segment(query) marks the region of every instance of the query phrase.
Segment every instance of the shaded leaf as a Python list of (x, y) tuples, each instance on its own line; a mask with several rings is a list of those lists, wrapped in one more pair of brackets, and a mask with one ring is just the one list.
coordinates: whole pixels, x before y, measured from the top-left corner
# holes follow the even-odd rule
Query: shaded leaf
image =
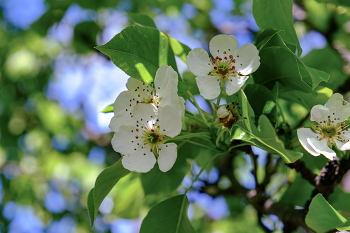
[(186, 195), (179, 195), (166, 200), (158, 204), (152, 208), (144, 219), (141, 226), (140, 233), (176, 233), (194, 233), (196, 232), (191, 223), (187, 215), (189, 203)]
[(148, 16), (144, 14), (128, 12), (129, 17), (135, 22), (141, 25), (150, 27), (157, 28), (153, 20)]

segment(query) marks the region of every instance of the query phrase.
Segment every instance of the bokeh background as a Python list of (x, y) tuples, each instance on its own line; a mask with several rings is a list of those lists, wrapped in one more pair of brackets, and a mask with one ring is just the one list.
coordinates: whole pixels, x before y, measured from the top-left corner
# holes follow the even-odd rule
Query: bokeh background
[[(232, 34), (236, 36), (240, 44), (253, 43), (259, 29), (252, 15), (252, 0), (104, 0), (0, 0), (0, 232), (21, 233), (47, 233), (94, 232), (133, 233), (139, 231), (141, 220), (156, 202), (156, 197), (151, 196), (145, 197), (137, 174), (130, 175), (119, 182), (102, 204), (94, 226), (91, 231), (86, 205), (87, 196), (98, 174), (105, 168), (116, 162), (121, 156), (111, 148), (110, 142), (112, 135), (108, 127), (112, 114), (100, 112), (108, 105), (114, 102), (119, 93), (124, 90), (128, 76), (94, 47), (105, 43), (126, 27), (135, 23), (128, 17), (128, 12), (143, 13), (153, 18), (158, 29), (170, 35), (191, 48), (200, 47), (207, 49), (209, 40), (218, 33)], [(336, 80), (331, 86), (343, 94), (349, 90), (350, 56), (350, 7), (336, 1), (296, 0), (293, 7), (295, 26), (303, 51), (303, 61), (308, 65), (327, 72)], [(190, 201), (189, 215), (199, 232), (231, 232), (234, 225), (237, 232), (260, 232), (253, 209), (239, 198), (229, 201), (221, 196), (214, 198), (203, 191), (203, 187), (218, 182), (219, 174), (214, 166), (210, 171), (203, 173), (188, 197)], [(240, 182), (247, 188), (254, 188), (254, 181), (250, 171), (250, 158), (242, 154), (237, 163), (239, 167), (236, 172)], [(201, 169), (194, 162), (192, 171), (186, 176), (178, 192), (183, 193), (185, 188), (190, 186), (192, 177)], [(264, 219), (265, 226), (278, 232), (283, 227), (274, 215)], [(177, 59), (179, 70), (186, 81), (193, 78), (182, 61)], [(288, 183), (287, 174), (277, 174), (274, 181), (277, 186)], [(293, 105), (285, 105), (285, 109), (290, 112), (289, 123), (293, 126)], [(264, 164), (265, 152), (254, 149), (260, 156), (260, 164)], [(205, 101), (197, 95), (199, 103), (206, 109)], [(228, 183), (223, 179), (218, 183), (224, 187)], [(276, 186), (270, 186), (272, 195)], [(188, 111), (194, 111), (188, 103)]]

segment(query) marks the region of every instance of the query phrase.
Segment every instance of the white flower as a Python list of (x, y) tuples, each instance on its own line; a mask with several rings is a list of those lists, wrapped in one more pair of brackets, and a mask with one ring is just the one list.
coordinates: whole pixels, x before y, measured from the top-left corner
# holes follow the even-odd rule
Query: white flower
[(196, 48), (189, 52), (187, 59), (187, 64), (190, 71), (197, 76), (196, 81), (201, 95), (206, 99), (213, 99), (219, 96), (220, 90), (227, 82), (226, 91), (227, 95), (231, 95), (237, 92), (245, 83), (249, 76), (246, 76), (257, 70), (260, 65), (260, 57), (258, 56), (259, 52), (255, 46), (249, 43), (242, 46), (237, 50), (238, 46), (238, 41), (233, 35), (222, 35), (224, 34), (213, 37), (209, 44), (209, 49), (212, 57), (210, 59), (206, 51), (200, 48)]
[(177, 95), (178, 88), (178, 75), (173, 69), (173, 68), (167, 65), (162, 65), (157, 71), (154, 82), (154, 88), (136, 79), (130, 77), (126, 85), (128, 90), (121, 93), (116, 100), (113, 107), (114, 113), (115, 114), (111, 120), (109, 127), (112, 131), (116, 132), (121, 125), (127, 125), (133, 122), (133, 108), (139, 103), (148, 103), (157, 109), (169, 105), (175, 108), (182, 119), (185, 112), (185, 100)]
[(165, 172), (171, 169), (177, 158), (177, 145), (174, 143), (163, 144), (168, 140), (181, 132), (182, 122), (179, 114), (177, 114), (177, 110), (170, 106), (165, 106), (158, 109), (158, 119), (157, 116), (157, 110), (152, 105), (142, 103), (135, 106), (134, 111), (133, 124), (128, 126), (122, 125), (115, 134), (112, 140), (112, 145), (114, 150), (124, 155), (122, 159), (122, 163), (125, 168), (131, 171), (141, 172), (145, 173), (152, 169), (156, 161), (156, 157), (158, 157), (158, 164), (161, 171)]
[(342, 95), (338, 93), (334, 93), (327, 102), (327, 107), (320, 105), (314, 106), (311, 111), (311, 120), (316, 121), (319, 125), (311, 125), (312, 129), (308, 128), (301, 128), (297, 130), (298, 137), (301, 144), (309, 153), (315, 156), (322, 154), (331, 160), (337, 154), (331, 149), (334, 144), (341, 150), (350, 150), (350, 143), (347, 143), (350, 139), (349, 125), (346, 125), (344, 121), (350, 116), (350, 105), (344, 100)]

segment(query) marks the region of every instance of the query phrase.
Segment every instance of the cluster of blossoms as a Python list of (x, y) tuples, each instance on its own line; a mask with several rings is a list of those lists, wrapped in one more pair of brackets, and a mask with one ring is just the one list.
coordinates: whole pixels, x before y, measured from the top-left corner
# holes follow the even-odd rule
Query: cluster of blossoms
[(301, 144), (311, 155), (316, 156), (322, 154), (331, 160), (337, 155), (332, 149), (332, 146), (336, 146), (342, 151), (350, 149), (350, 136), (349, 125), (347, 125), (345, 121), (350, 117), (350, 105), (344, 100), (342, 95), (338, 93), (334, 93), (327, 102), (327, 106), (319, 105), (314, 106), (311, 110), (311, 121), (315, 121), (318, 125), (311, 125), (311, 128), (301, 128), (297, 130), (298, 137)]
[(185, 100), (177, 95), (178, 75), (170, 66), (164, 65), (157, 70), (154, 82), (154, 87), (130, 77), (127, 83), (128, 90), (121, 93), (116, 100), (114, 104), (114, 115), (109, 126), (111, 130), (115, 132), (112, 142), (113, 149), (123, 155), (122, 163), (125, 168), (131, 171), (142, 172), (147, 172), (153, 168), (158, 157), (158, 164), (161, 171), (165, 172), (171, 169), (177, 158), (177, 145), (174, 143), (166, 143), (166, 141), (180, 133), (185, 109)]
[[(109, 126), (111, 130), (115, 132), (112, 142), (114, 150), (124, 155), (122, 159), (123, 166), (130, 171), (147, 172), (152, 169), (157, 160), (161, 171), (165, 172), (171, 169), (177, 159), (177, 145), (173, 143), (165, 143), (170, 139), (178, 135), (181, 131), (182, 121), (185, 111), (185, 100), (177, 95), (178, 75), (170, 66), (164, 65), (158, 69), (152, 86), (130, 77), (126, 85), (128, 90), (121, 93), (116, 100), (113, 107), (114, 115)], [(187, 55), (188, 69), (197, 76), (196, 81), (201, 95), (207, 99), (213, 99), (219, 96), (221, 90), (227, 83), (226, 92), (229, 96), (236, 93), (245, 83), (251, 73), (259, 67), (260, 61), (256, 47), (251, 44), (244, 45), (238, 49), (238, 41), (233, 35), (218, 35), (211, 40), (209, 45), (212, 58), (201, 48), (196, 48)], [(244, 119), (238, 113), (235, 103), (218, 107), (218, 121), (225, 127), (231, 128), (238, 120)]]

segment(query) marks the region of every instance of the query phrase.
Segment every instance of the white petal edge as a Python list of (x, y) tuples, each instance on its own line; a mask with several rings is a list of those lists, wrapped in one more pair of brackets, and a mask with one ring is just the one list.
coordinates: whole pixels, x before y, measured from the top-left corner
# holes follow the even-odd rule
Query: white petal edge
[(317, 139), (313, 138), (307, 138), (307, 141), (312, 148), (317, 152), (322, 154), (330, 160), (333, 160), (333, 157), (337, 155), (336, 154), (333, 150), (328, 147), (327, 140), (321, 140), (321, 141)]
[(149, 85), (134, 78), (130, 77), (126, 85), (129, 91), (136, 93), (138, 95), (140, 95), (140, 99), (146, 98), (146, 99), (150, 96), (153, 89), (153, 88), (149, 86)]
[(209, 48), (210, 52), (215, 59), (218, 55), (218, 57), (223, 58), (226, 56), (229, 57), (229, 56), (234, 54), (236, 51), (238, 47), (238, 41), (236, 37), (232, 35), (221, 34), (212, 38), (209, 44)]
[(235, 67), (236, 72), (242, 74), (242, 75), (246, 75), (250, 74), (254, 72), (258, 69), (260, 65), (260, 61), (259, 52), (256, 47), (253, 44), (249, 43), (242, 46), (237, 50), (233, 56), (235, 60)]
[(154, 83), (155, 85), (155, 89), (157, 94), (160, 98), (164, 98), (164, 96), (173, 95), (173, 94), (177, 94), (178, 88), (178, 75), (176, 71), (170, 66), (166, 65), (163, 65), (157, 70)]
[(196, 82), (201, 96), (202, 96), (206, 99), (214, 99), (218, 97), (220, 93), (220, 85), (218, 79), (217, 81), (217, 77), (209, 76), (199, 76), (196, 78)]
[(160, 147), (158, 162), (159, 168), (162, 172), (166, 172), (170, 170), (173, 166), (176, 160), (177, 156), (177, 145), (174, 143), (169, 143), (165, 144), (160, 144), (159, 149)]
[(128, 154), (123, 156), (122, 160), (122, 164), (124, 168), (129, 169), (127, 170), (143, 173), (145, 173), (151, 170), (154, 166), (156, 162), (155, 156), (154, 156), (153, 152), (150, 152), (150, 148), (146, 148), (139, 150), (136, 152)]
[(113, 132), (117, 132), (120, 126), (124, 125), (125, 126), (133, 126), (135, 125), (135, 121), (128, 113), (124, 114), (121, 114), (121, 113), (117, 115), (112, 117), (111, 121), (109, 125), (109, 127)]
[(236, 77), (228, 77), (228, 83), (227, 81), (226, 92), (228, 96), (232, 95), (240, 90), (245, 83), (249, 77), (250, 76), (238, 76)]
[(118, 130), (113, 137), (111, 143), (114, 150), (122, 154), (128, 154), (133, 153), (134, 149), (138, 149), (137, 144), (137, 143), (142, 144), (143, 144), (142, 138), (143, 131), (136, 131), (136, 127), (134, 126), (120, 126)]
[(132, 110), (136, 104), (139, 99), (136, 93), (134, 93), (130, 91), (122, 91), (118, 96), (113, 105), (113, 110), (115, 115), (126, 112), (129, 114)]
[(327, 122), (328, 120), (329, 113), (329, 109), (326, 107), (322, 105), (315, 105), (311, 110), (311, 114), (310, 112), (311, 117), (311, 121), (316, 121), (317, 123), (321, 123), (325, 121)]
[(191, 50), (187, 56), (187, 65), (190, 71), (194, 74), (198, 76), (201, 76), (206, 75), (214, 69), (214, 67), (211, 62), (208, 54), (204, 49), (200, 48), (196, 48), (192, 50)]
[(315, 156), (319, 156), (321, 154), (317, 152), (310, 146), (310, 145), (307, 140), (309, 138), (316, 138), (317, 134), (313, 132), (310, 128), (299, 128), (297, 131), (297, 133), (299, 141), (306, 151), (308, 151), (311, 155)]
[(342, 95), (338, 93), (334, 93), (330, 98), (327, 103), (327, 107), (329, 108), (329, 113), (332, 121), (333, 121), (336, 123), (342, 122), (343, 121), (350, 117), (350, 103), (349, 105), (346, 101), (345, 103)]
[(160, 130), (161, 134), (168, 135), (166, 136), (174, 137), (179, 134), (180, 134), (182, 126), (182, 122), (180, 117), (180, 113), (174, 108), (168, 105), (163, 107), (159, 108), (159, 122)]
[(138, 122), (145, 125), (149, 128), (152, 124), (154, 124), (158, 117), (158, 113), (157, 109), (153, 104), (145, 103), (139, 103), (133, 108), (132, 113), (136, 121), (140, 121)]

